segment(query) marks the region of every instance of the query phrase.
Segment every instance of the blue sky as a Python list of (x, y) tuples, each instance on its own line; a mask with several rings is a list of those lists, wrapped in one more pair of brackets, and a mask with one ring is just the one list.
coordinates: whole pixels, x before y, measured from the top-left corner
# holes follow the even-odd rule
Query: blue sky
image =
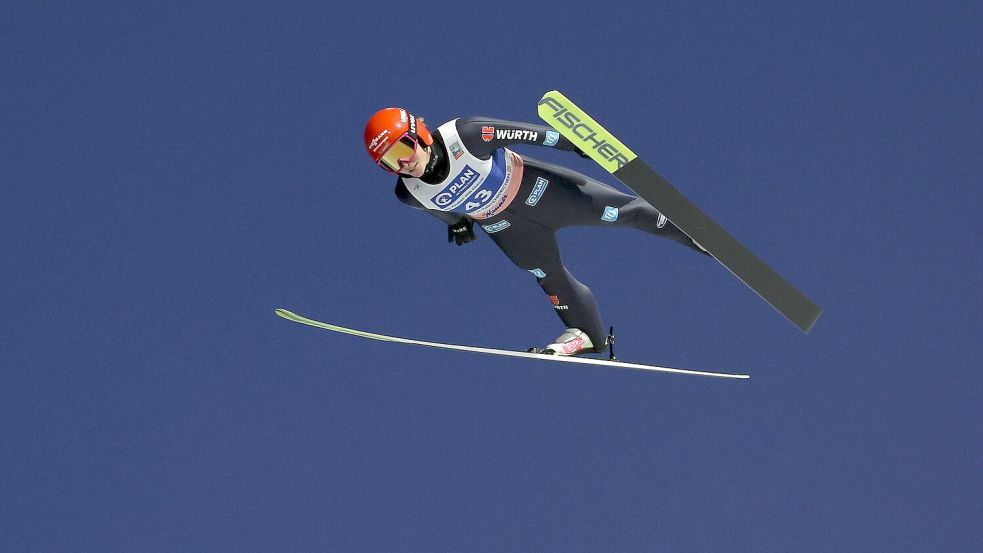
[[(384, 6), (368, 3), (105, 2), (12, 4), (0, 19), (0, 242), (3, 309), (0, 327), (0, 550), (33, 551), (970, 551), (983, 544), (981, 466), (980, 176), (983, 171), (981, 9), (968, 3), (869, 3), (862, 6), (589, 3)], [(536, 122), (536, 101), (551, 88), (565, 92), (826, 311), (810, 334), (802, 334), (721, 267), (671, 243), (622, 229), (568, 229), (560, 235), (566, 265), (595, 292), (606, 321), (618, 329), (618, 354), (626, 360), (752, 374), (749, 381), (722, 381), (479, 356), (375, 343), (291, 324), (272, 315), (277, 306), (346, 326), (428, 340), (522, 349), (547, 342), (563, 329), (533, 278), (512, 266), (485, 235), (465, 247), (448, 246), (442, 224), (395, 201), (392, 179), (371, 165), (360, 140), (365, 119), (378, 108), (401, 104), (435, 124), (466, 114)], [(524, 148), (520, 153), (560, 163), (614, 184), (600, 167), (569, 153)]]

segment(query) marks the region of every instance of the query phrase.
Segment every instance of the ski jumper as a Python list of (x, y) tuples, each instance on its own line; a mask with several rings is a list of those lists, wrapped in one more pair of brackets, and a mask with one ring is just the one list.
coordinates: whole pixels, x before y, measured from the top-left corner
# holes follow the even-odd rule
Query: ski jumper
[(592, 293), (588, 287), (575, 279), (562, 263), (556, 237), (557, 229), (573, 226), (610, 226), (634, 228), (681, 243), (703, 253), (690, 239), (645, 200), (622, 192), (580, 173), (549, 163), (521, 156), (506, 147), (517, 144), (537, 145), (575, 152), (577, 147), (550, 127), (481, 117), (455, 118), (432, 132), (431, 158), (422, 177), (399, 176), (395, 193), (403, 203), (425, 210), (450, 225), (460, 222), (464, 216), (474, 219), (514, 264), (533, 274), (565, 326), (585, 331), (599, 353), (606, 349), (606, 332)]

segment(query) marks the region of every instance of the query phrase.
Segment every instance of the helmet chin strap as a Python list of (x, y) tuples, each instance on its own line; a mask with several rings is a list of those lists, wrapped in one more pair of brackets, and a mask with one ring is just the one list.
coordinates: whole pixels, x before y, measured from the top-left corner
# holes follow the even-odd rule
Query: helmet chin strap
[(429, 159), (427, 164), (425, 168), (425, 174), (431, 172), (437, 164), (439, 160), (440, 155), (436, 152), (437, 148), (434, 147), (434, 143), (425, 147), (429, 155)]
[(442, 145), (436, 139), (432, 144), (426, 147), (430, 154), (430, 158), (420, 178), (426, 182), (433, 184), (442, 180), (444, 176), (437, 174), (439, 170), (442, 171), (446, 165), (444, 162), (446, 155)]

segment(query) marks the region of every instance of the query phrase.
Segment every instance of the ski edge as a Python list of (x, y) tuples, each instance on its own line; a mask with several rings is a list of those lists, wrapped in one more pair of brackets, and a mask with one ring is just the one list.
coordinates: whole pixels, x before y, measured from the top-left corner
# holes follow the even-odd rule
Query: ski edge
[(287, 320), (301, 324), (332, 331), (380, 341), (422, 346), (448, 350), (464, 351), (512, 357), (604, 366), (629, 369), (697, 376), (737, 379), (747, 379), (751, 376), (747, 374), (723, 373), (676, 368), (591, 358), (557, 356), (509, 350), (433, 342), (391, 336), (353, 329), (311, 319), (282, 308), (277, 308), (275, 314)]

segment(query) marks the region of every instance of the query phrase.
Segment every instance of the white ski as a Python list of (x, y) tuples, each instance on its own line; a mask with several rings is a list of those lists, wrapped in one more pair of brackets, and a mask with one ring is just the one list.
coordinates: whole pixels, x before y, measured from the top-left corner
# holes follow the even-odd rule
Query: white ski
[(735, 374), (700, 371), (657, 366), (585, 357), (572, 357), (471, 346), (424, 341), (397, 337), (357, 330), (322, 322), (305, 317), (284, 309), (276, 309), (275, 313), (284, 319), (318, 328), (380, 341), (424, 346), (444, 349), (550, 361), (596, 365), (619, 368), (723, 378), (746, 379), (751, 376), (745, 374)]

